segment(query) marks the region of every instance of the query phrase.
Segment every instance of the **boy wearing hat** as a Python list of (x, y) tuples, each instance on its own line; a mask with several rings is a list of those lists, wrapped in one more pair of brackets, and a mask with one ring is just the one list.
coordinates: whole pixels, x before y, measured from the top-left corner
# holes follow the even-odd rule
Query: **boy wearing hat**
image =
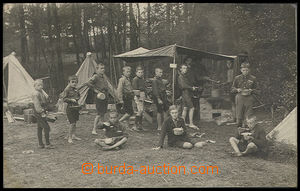
[(144, 109), (145, 93), (146, 88), (145, 85), (145, 81), (143, 77), (144, 71), (142, 67), (140, 66), (139, 65), (136, 69), (136, 75), (133, 80), (132, 83), (133, 90), (136, 92), (134, 98), (137, 107), (136, 122), (135, 120), (136, 126), (135, 130), (142, 130), (142, 122)]
[(135, 113), (133, 112), (132, 101), (134, 97), (133, 95), (133, 91), (130, 79), (131, 71), (131, 67), (127, 66), (124, 66), (123, 69), (123, 74), (119, 81), (117, 89), (118, 99), (119, 97), (120, 103), (125, 113), (121, 118), (119, 121), (121, 122), (125, 120)]
[[(257, 125), (257, 120), (255, 116), (251, 114), (246, 120), (246, 121), (248, 128), (238, 128), (237, 134), (236, 137), (230, 137), (229, 141), (231, 145), (234, 150), (234, 155), (237, 156), (241, 156), (259, 151), (266, 152), (267, 146), (266, 132), (265, 131), (258, 123)], [(241, 150), (245, 150), (242, 153)]]
[(66, 111), (68, 120), (70, 124), (69, 132), (67, 137), (69, 143), (73, 143), (73, 139), (77, 140), (81, 140), (81, 138), (80, 138), (75, 135), (76, 127), (76, 123), (79, 119), (79, 113), (80, 107), (78, 103), (79, 98), (80, 100), (80, 95), (76, 87), (78, 83), (78, 77), (75, 75), (71, 75), (73, 76), (69, 76), (68, 81), (68, 85), (64, 91), (63, 94), (63, 101), (67, 103), (67, 106)]
[(107, 96), (108, 98), (108, 84), (104, 76), (105, 68), (104, 64), (102, 63), (100, 63), (96, 65), (96, 74), (94, 74), (86, 84), (87, 85), (94, 90), (95, 93), (97, 94), (101, 93), (103, 95), (104, 93), (104, 96), (97, 96), (96, 101), (96, 106), (97, 114), (94, 121), (94, 124), (92, 132), (93, 135), (97, 135), (96, 128), (99, 121), (99, 119), (101, 123), (101, 118), (103, 118), (105, 113), (107, 112), (108, 101)]
[(233, 84), (231, 90), (231, 92), (236, 94), (235, 98), (236, 112), (237, 125), (240, 127), (244, 124), (243, 123), (247, 116), (251, 115), (253, 113), (253, 109), (252, 109), (254, 101), (254, 94), (258, 94), (257, 85), (257, 81), (255, 76), (249, 74), (250, 70), (250, 64), (247, 62), (245, 62), (241, 64), (241, 70), (242, 74), (239, 75), (234, 78)]

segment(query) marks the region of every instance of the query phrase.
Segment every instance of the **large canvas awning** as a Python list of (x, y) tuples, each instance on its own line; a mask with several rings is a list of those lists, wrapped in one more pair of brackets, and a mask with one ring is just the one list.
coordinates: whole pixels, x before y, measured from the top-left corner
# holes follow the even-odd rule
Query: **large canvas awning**
[(115, 58), (119, 58), (124, 60), (128, 62), (132, 62), (146, 60), (157, 58), (168, 57), (172, 57), (172, 58), (177, 54), (182, 55), (186, 55), (194, 57), (195, 57), (218, 60), (233, 60), (237, 57), (236, 56), (232, 56), (214, 53), (203, 51), (198, 50), (174, 44), (175, 45), (171, 45), (162, 47), (156, 49), (148, 50), (148, 52), (146, 48), (146, 50), (140, 49), (142, 50), (141, 52), (137, 51), (138, 49), (118, 55), (114, 56)]

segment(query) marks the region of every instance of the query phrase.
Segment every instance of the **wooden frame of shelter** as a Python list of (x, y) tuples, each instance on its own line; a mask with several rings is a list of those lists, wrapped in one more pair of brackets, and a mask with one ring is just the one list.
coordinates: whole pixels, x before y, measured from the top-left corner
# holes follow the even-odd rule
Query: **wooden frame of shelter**
[(196, 49), (186, 47), (175, 44), (171, 45), (170, 45), (150, 50), (146, 51), (145, 49), (142, 53), (136, 52), (129, 52), (113, 56), (115, 57), (113, 58), (119, 58), (127, 62), (133, 62), (144, 61), (153, 59), (169, 57), (169, 58), (173, 58), (172, 75), (172, 102), (174, 105), (175, 98), (175, 94), (174, 90), (175, 90), (176, 69), (177, 63), (176, 65), (177, 59), (175, 58), (179, 55), (185, 55), (190, 56), (196, 58), (203, 58), (217, 60), (229, 60), (234, 61), (234, 67), (233, 65), (235, 75), (237, 74), (238, 66), (238, 61), (237, 56), (232, 56), (214, 53), (209, 52), (205, 51), (201, 51)]

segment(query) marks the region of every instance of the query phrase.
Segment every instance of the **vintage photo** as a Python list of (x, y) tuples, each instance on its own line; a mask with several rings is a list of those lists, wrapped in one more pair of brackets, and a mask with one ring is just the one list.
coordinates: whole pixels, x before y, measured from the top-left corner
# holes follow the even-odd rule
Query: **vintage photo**
[(183, 188), (230, 187), (234, 188), (261, 187), (297, 187), (298, 156), (297, 149), (297, 4), (287, 3), (177, 3), (143, 3), (127, 2), (99, 3), (3, 3), (3, 174), (4, 188)]

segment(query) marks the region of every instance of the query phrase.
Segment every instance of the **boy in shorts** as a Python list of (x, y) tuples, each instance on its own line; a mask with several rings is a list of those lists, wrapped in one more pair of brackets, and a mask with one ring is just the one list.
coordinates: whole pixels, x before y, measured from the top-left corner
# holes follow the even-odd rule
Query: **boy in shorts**
[(161, 68), (155, 68), (155, 76), (153, 81), (152, 82), (153, 100), (156, 105), (157, 109), (157, 120), (158, 128), (159, 132), (162, 128), (162, 126), (163, 116), (165, 119), (167, 115), (166, 113), (168, 110), (169, 106), (167, 98), (166, 85), (164, 84), (162, 79), (163, 71)]
[(105, 129), (105, 134), (106, 138), (102, 139), (95, 139), (95, 143), (101, 147), (104, 150), (120, 149), (121, 146), (127, 142), (128, 136), (124, 131), (125, 129), (118, 120), (118, 113), (115, 111), (110, 111), (109, 114), (109, 118), (108, 122), (106, 122), (99, 124), (99, 127)]
[(248, 126), (248, 128), (238, 128), (237, 134), (236, 137), (230, 137), (229, 141), (231, 145), (234, 150), (234, 155), (239, 157), (247, 154), (254, 153), (258, 151), (266, 152), (267, 150), (267, 144), (266, 133), (264, 129), (258, 124), (255, 116), (251, 114), (246, 120), (246, 122)]
[(187, 113), (188, 109), (189, 111), (189, 120), (190, 124), (188, 125), (189, 127), (194, 129), (199, 130), (199, 129), (195, 124), (194, 126), (193, 121), (194, 111), (195, 109), (193, 105), (192, 98), (192, 94), (196, 89), (190, 81), (188, 77), (187, 76), (188, 67), (186, 64), (182, 64), (180, 68), (180, 73), (178, 77), (178, 82), (179, 86), (182, 91), (182, 95), (183, 107), (182, 117), (185, 121)]
[(66, 89), (64, 90), (63, 95), (63, 101), (67, 103), (67, 106), (66, 111), (68, 120), (70, 124), (69, 130), (67, 138), (69, 143), (73, 143), (72, 139), (79, 140), (81, 140), (81, 138), (80, 138), (75, 135), (76, 127), (76, 123), (79, 119), (79, 113), (80, 107), (78, 103), (79, 98), (80, 100), (80, 95), (76, 87), (78, 82), (78, 77), (75, 75), (71, 75), (73, 76), (69, 76), (68, 81), (68, 85)]
[(103, 119), (104, 115), (107, 111), (108, 101), (108, 84), (104, 76), (105, 68), (104, 64), (102, 63), (99, 64), (97, 64), (96, 69), (96, 74), (94, 74), (86, 84), (87, 85), (91, 88), (93, 89), (96, 94), (101, 93), (103, 93), (105, 98), (103, 99), (98, 99), (96, 96), (96, 106), (97, 114), (94, 121), (94, 124), (92, 132), (93, 135), (97, 135), (96, 129), (97, 125), (100, 121), (101, 124)]
[(130, 79), (131, 71), (131, 67), (127, 66), (124, 66), (123, 69), (123, 74), (119, 81), (117, 89), (118, 99), (119, 97), (120, 103), (125, 113), (120, 119), (119, 121), (121, 122), (125, 120), (135, 113), (133, 111), (132, 102), (134, 97), (133, 95), (133, 91)]
[[(178, 116), (178, 110), (176, 106), (172, 104), (169, 109), (170, 117), (169, 117), (164, 121), (158, 147), (152, 148), (155, 150), (159, 150), (163, 148), (164, 141), (166, 134), (168, 137), (168, 146), (173, 147), (177, 147), (186, 149), (190, 149), (194, 147), (192, 146), (198, 147), (202, 147), (202, 143), (192, 139), (190, 139), (191, 135), (188, 134), (184, 123), (184, 120)], [(182, 134), (176, 134), (174, 129), (176, 128), (181, 128), (182, 130)]]

